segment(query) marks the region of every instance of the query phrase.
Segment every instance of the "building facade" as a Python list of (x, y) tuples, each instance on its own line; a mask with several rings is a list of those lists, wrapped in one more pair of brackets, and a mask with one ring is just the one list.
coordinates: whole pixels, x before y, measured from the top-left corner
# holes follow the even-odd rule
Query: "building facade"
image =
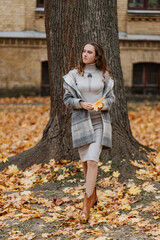
[(122, 1), (118, 0), (118, 21), (119, 31), (120, 47), (121, 61), (125, 86), (129, 88), (133, 93), (144, 94), (160, 94), (160, 0), (124, 0)]
[(45, 91), (49, 92), (48, 89), (48, 83), (49, 83), (47, 70), (48, 66), (46, 36), (45, 32), (44, 19), (44, 12), (43, 5), (40, 5), (40, 1), (32, 0), (27, 1), (25, 0), (1, 0), (0, 28), (0, 57), (1, 55), (0, 64), (0, 96), (18, 96), (22, 94), (25, 95), (36, 95), (40, 93), (43, 85), (43, 92), (45, 96)]
[[(48, 72), (47, 49), (44, 21), (44, 11), (43, 4), (44, 0), (32, 0), (28, 1), (24, 0), (1, 0), (0, 31), (0, 96), (12, 96), (41, 94), (43, 96), (49, 94), (49, 81)], [(122, 68), (124, 80), (124, 84), (129, 91), (140, 94), (160, 94), (160, 0), (118, 0), (118, 23), (119, 31), (120, 51)]]

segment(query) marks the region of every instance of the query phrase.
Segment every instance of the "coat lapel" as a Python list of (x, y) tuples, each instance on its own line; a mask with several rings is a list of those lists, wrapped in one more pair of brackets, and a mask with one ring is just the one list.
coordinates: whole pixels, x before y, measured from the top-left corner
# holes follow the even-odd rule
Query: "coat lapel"
[(105, 84), (103, 92), (103, 96), (102, 97), (108, 94), (109, 91), (113, 88), (114, 84), (114, 82), (112, 78), (107, 79), (109, 80), (105, 79)]
[(76, 91), (81, 97), (82, 99), (83, 97), (76, 84), (74, 77), (73, 77), (69, 74), (67, 74), (63, 76), (64, 79), (66, 83)]

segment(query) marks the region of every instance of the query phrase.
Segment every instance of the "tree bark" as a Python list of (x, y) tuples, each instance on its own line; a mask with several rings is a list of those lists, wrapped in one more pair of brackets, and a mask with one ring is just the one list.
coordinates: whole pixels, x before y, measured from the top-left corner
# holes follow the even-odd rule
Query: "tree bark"
[(113, 167), (121, 172), (121, 176), (126, 178), (131, 176), (134, 172), (134, 168), (130, 163), (129, 159), (143, 159), (147, 160), (146, 150), (151, 151), (148, 147), (141, 145), (132, 135), (128, 116), (127, 103), (124, 88), (120, 57), (117, 17), (117, 1), (115, 0), (66, 0), (45, 0), (45, 21), (47, 38), (49, 66), (50, 85), (51, 93), (51, 100), (50, 119), (44, 131), (41, 141), (33, 148), (11, 158), (8, 164), (14, 163), (23, 169), (35, 163), (43, 163), (48, 162), (52, 157), (56, 160), (66, 159), (75, 160), (79, 160), (77, 149), (72, 149), (72, 144), (70, 122), (71, 112), (64, 106), (63, 99), (63, 81), (62, 76), (67, 73), (71, 68), (76, 66), (81, 47), (87, 41), (97, 41), (102, 45), (105, 50), (107, 60), (107, 64), (110, 69), (115, 82), (114, 91), (116, 97), (116, 101), (111, 110), (111, 117), (113, 133), (113, 149), (103, 151), (101, 156), (104, 162), (111, 158)]

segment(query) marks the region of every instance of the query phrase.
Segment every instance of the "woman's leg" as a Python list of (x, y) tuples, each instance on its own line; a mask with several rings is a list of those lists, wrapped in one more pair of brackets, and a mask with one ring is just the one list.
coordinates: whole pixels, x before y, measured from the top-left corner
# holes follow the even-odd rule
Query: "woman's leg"
[(85, 179), (86, 181), (87, 171), (87, 161), (83, 162), (82, 163), (83, 167), (83, 171)]
[(87, 163), (87, 168), (86, 183), (86, 192), (88, 197), (90, 197), (92, 194), (94, 190), (96, 182), (97, 176), (97, 174), (98, 162), (92, 161), (93, 160), (88, 160)]
[(82, 216), (86, 217), (85, 218), (85, 221), (89, 219), (90, 215), (90, 208), (94, 207), (98, 199), (96, 193), (95, 185), (97, 176), (97, 169), (98, 163), (94, 161), (90, 160), (88, 160), (87, 162), (87, 166), (86, 183), (86, 191), (83, 202)]

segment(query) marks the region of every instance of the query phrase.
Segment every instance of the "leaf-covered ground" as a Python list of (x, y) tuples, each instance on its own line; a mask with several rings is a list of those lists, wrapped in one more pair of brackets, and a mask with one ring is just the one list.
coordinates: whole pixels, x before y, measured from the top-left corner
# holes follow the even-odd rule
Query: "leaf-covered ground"
[[(127, 182), (121, 183), (118, 182), (119, 172), (114, 172), (111, 176), (111, 159), (107, 164), (103, 164), (103, 158), (99, 163), (97, 184), (98, 200), (98, 205), (91, 210), (91, 218), (87, 224), (83, 223), (80, 217), (80, 213), (84, 196), (85, 184), (82, 169), (81, 161), (74, 162), (63, 160), (56, 163), (52, 158), (49, 163), (44, 165), (34, 165), (24, 171), (20, 171), (16, 166), (11, 165), (0, 174), (0, 239), (19, 239), (21, 240), (34, 239), (40, 240), (45, 239), (75, 239), (102, 240), (106, 239), (119, 240), (119, 239), (126, 240), (160, 239), (160, 130), (160, 103), (155, 103), (145, 102), (143, 103), (128, 103), (130, 121), (133, 135), (143, 144), (156, 149), (157, 153), (148, 155), (150, 159), (150, 163), (143, 162), (141, 159), (131, 163), (137, 167), (136, 176), (136, 181), (130, 178)], [(8, 157), (16, 154), (33, 146), (40, 140), (44, 128), (47, 123), (49, 114), (50, 102), (49, 98), (22, 98), (12, 99), (4, 98), (0, 99), (0, 163), (6, 162)], [(100, 178), (101, 172), (105, 172), (105, 178)]]

